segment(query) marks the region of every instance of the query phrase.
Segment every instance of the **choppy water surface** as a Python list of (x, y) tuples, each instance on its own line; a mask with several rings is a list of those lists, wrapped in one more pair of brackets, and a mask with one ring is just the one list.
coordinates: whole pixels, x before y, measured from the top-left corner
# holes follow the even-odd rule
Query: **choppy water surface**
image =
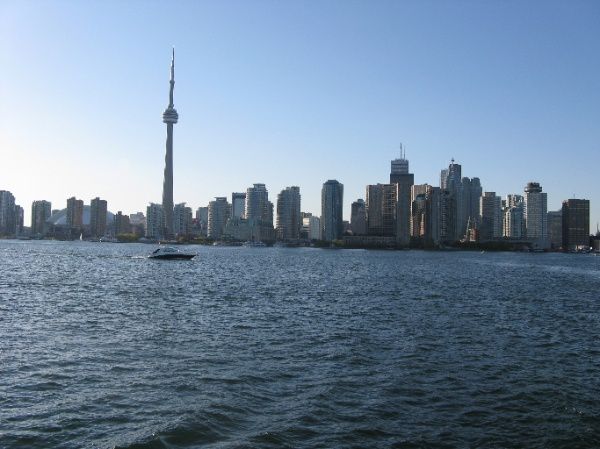
[(90, 448), (277, 448), (456, 447), (591, 448), (600, 446), (600, 258), (589, 255), (337, 250), (257, 248), (189, 247), (200, 254), (194, 261), (151, 261), (143, 257), (154, 248), (143, 245), (1, 241), (0, 246), (0, 448), (33, 447)]

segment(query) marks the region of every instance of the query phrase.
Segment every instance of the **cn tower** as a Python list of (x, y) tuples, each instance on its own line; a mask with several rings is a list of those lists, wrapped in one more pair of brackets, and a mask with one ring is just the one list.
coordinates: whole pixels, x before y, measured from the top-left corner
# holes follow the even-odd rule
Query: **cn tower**
[(164, 238), (173, 238), (173, 210), (174, 206), (173, 201), (173, 126), (178, 120), (178, 114), (174, 106), (173, 100), (174, 84), (174, 49), (173, 47), (170, 75), (170, 83), (169, 104), (163, 114), (163, 121), (167, 126), (166, 148), (162, 203), (164, 216)]

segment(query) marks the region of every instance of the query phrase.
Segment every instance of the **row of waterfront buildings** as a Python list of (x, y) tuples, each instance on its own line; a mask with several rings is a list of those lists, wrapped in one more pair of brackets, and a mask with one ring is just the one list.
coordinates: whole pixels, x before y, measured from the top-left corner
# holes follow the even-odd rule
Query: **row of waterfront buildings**
[[(217, 241), (261, 241), (267, 243), (278, 241), (299, 244), (315, 241), (343, 241), (350, 246), (423, 247), (439, 247), (460, 242), (520, 242), (542, 249), (576, 249), (590, 246), (589, 199), (569, 199), (564, 201), (560, 211), (547, 211), (547, 195), (538, 182), (528, 182), (522, 194), (509, 194), (504, 200), (493, 192), (484, 192), (479, 178), (462, 177), (462, 167), (452, 160), (448, 168), (441, 171), (440, 185), (414, 184), (414, 175), (410, 173), (408, 159), (403, 157), (391, 161), (390, 183), (367, 185), (364, 199), (358, 199), (352, 203), (350, 221), (343, 220), (343, 185), (336, 180), (328, 180), (322, 187), (320, 216), (302, 211), (300, 188), (296, 186), (286, 187), (277, 196), (275, 205), (270, 200), (265, 184), (255, 184), (244, 192), (233, 192), (231, 198), (217, 197), (207, 205), (194, 211), (184, 203), (173, 205), (171, 237), (186, 240), (203, 237)], [(52, 210), (50, 201), (40, 200), (32, 203), (30, 228), (25, 226), (23, 208), (17, 204), (11, 192), (0, 190), (0, 235), (64, 239), (122, 237), (162, 240), (167, 237), (164, 204), (150, 203), (145, 214), (141, 212), (129, 215), (109, 213), (107, 201), (99, 198), (91, 199), (89, 206), (75, 197), (67, 199), (65, 210)]]
[[(528, 182), (523, 194), (510, 194), (503, 200), (493, 191), (484, 192), (479, 178), (462, 177), (462, 167), (452, 160), (448, 168), (441, 171), (439, 186), (416, 185), (405, 154), (391, 162), (389, 183), (368, 185), (363, 199), (352, 202), (350, 221), (343, 220), (343, 185), (336, 180), (327, 180), (321, 189), (321, 216), (301, 211), (301, 196), (299, 186), (287, 187), (277, 195), (276, 206), (271, 202), (265, 184), (255, 184), (244, 192), (233, 192), (230, 203), (227, 197), (217, 197), (206, 206), (198, 208), (195, 213), (184, 203), (173, 205), (173, 128), (180, 116), (174, 106), (175, 56), (173, 49), (170, 71), (169, 103), (162, 116), (167, 131), (162, 203), (150, 203), (145, 215), (140, 212), (128, 216), (119, 211), (116, 215), (109, 213), (106, 200), (94, 197), (88, 206), (75, 197), (67, 199), (66, 209), (53, 211), (49, 201), (33, 201), (31, 228), (25, 228), (23, 208), (17, 204), (11, 192), (0, 190), (0, 236), (28, 235), (35, 238), (51, 237), (64, 239), (118, 237), (130, 239), (165, 240), (204, 237), (217, 241), (258, 241), (269, 243), (277, 241), (298, 244), (314, 241), (343, 243), (348, 246), (379, 247), (442, 247), (460, 242), (478, 243), (509, 242), (526, 244), (538, 249), (561, 248), (570, 250), (590, 246), (589, 223), (589, 199), (571, 199), (564, 201), (560, 211), (547, 212), (547, 196), (538, 182)], [(600, 242), (600, 234), (594, 242)]]

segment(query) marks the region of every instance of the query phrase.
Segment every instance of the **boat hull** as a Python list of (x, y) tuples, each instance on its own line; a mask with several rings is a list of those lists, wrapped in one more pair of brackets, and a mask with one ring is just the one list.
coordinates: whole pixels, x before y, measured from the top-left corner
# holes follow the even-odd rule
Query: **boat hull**
[(194, 258), (196, 256), (193, 254), (162, 254), (160, 255), (153, 255), (147, 256), (151, 259), (164, 260), (190, 260)]

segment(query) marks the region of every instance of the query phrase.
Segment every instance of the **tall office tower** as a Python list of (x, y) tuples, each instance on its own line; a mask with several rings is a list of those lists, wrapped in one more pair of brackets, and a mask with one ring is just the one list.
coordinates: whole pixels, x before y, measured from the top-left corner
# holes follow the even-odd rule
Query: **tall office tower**
[(164, 223), (164, 237), (171, 238), (173, 234), (173, 210), (174, 206), (173, 197), (173, 125), (178, 122), (178, 114), (174, 106), (173, 99), (174, 83), (174, 49), (173, 49), (170, 73), (170, 80), (169, 103), (163, 114), (163, 121), (167, 126), (166, 148), (163, 187), (163, 195), (162, 199)]
[(84, 205), (82, 200), (78, 200), (74, 197), (67, 199), (66, 224), (69, 229), (75, 231), (81, 230), (83, 226), (83, 207)]
[(501, 198), (494, 193), (496, 192), (485, 192), (480, 201), (481, 219), (481, 225), (479, 231), (480, 241), (488, 241), (500, 238), (502, 235), (502, 221)]
[(277, 217), (276, 222), (277, 238), (281, 240), (294, 240), (299, 238), (302, 225), (301, 212), (301, 197), (299, 187), (293, 186), (285, 189), (280, 192), (277, 199)]
[(164, 212), (162, 204), (151, 203), (147, 206), (146, 217), (146, 224), (145, 237), (151, 239), (161, 239), (165, 237), (164, 232)]
[(366, 205), (364, 199), (359, 199), (351, 204), (351, 228), (353, 235), (367, 235)]
[(0, 190), (0, 235), (14, 235), (16, 230), (15, 199), (12, 193), (8, 191)]
[(107, 202), (106, 200), (102, 200), (98, 197), (91, 200), (90, 215), (90, 228), (91, 236), (98, 238), (103, 236), (106, 234)]
[(43, 236), (47, 233), (47, 228), (46, 221), (50, 218), (51, 214), (51, 202), (43, 200), (33, 201), (32, 206), (31, 229), (31, 234), (34, 236)]
[(547, 214), (548, 238), (551, 250), (558, 250), (563, 247), (562, 220), (562, 209), (555, 211), (548, 211)]
[(272, 210), (269, 210), (268, 190), (266, 188), (265, 184), (258, 183), (247, 189), (246, 194), (245, 213), (246, 219), (255, 220), (272, 224), (273, 219)]
[(540, 184), (536, 182), (529, 182), (525, 188), (524, 203), (524, 213), (526, 233), (526, 237), (541, 247), (546, 248), (549, 244), (548, 240), (547, 223), (547, 194), (542, 192), (542, 188)]
[(450, 163), (448, 169), (441, 170), (440, 177), (440, 188), (448, 190), (452, 187), (458, 188), (460, 184), (462, 179), (461, 175), (462, 171), (462, 168), (460, 164), (456, 164), (454, 159), (452, 158)]
[(439, 202), (440, 206), (440, 242), (447, 243), (451, 243), (457, 240), (456, 221), (457, 210), (456, 203), (456, 196), (452, 191), (445, 189), (441, 189), (440, 192)]
[(423, 239), (426, 234), (426, 213), (427, 207), (426, 196), (426, 192), (422, 193), (419, 193), (415, 196), (411, 206), (411, 237), (416, 238)]
[(331, 241), (339, 239), (343, 232), (343, 185), (336, 180), (328, 180), (322, 185), (321, 200), (321, 235), (323, 240), (327, 241)]
[(410, 241), (411, 201), (411, 189), (414, 183), (414, 175), (409, 172), (409, 162), (406, 158), (403, 150), (400, 159), (391, 160), (390, 184), (396, 184), (395, 200), (396, 202), (396, 210), (394, 214), (395, 227), (394, 232), (397, 242), (402, 245), (407, 245)]
[(230, 217), (231, 209), (226, 197), (216, 197), (215, 200), (210, 202), (208, 208), (208, 225), (207, 234), (209, 238), (218, 239), (222, 237), (227, 221)]
[(441, 231), (442, 209), (441, 210), (442, 202), (442, 192), (440, 188), (429, 186), (427, 189), (425, 196), (426, 201), (425, 222), (425, 243), (432, 245), (439, 245), (441, 241)]
[(187, 207), (185, 203), (181, 203), (174, 206), (173, 213), (173, 232), (175, 236), (187, 236), (191, 234), (192, 228), (192, 211), (191, 207)]
[(127, 234), (131, 233), (131, 228), (130, 217), (127, 215), (122, 215), (122, 211), (118, 211), (114, 218), (114, 234), (117, 236), (123, 234)]
[(589, 249), (590, 243), (590, 231), (589, 227), (590, 209), (590, 204), (589, 200), (583, 199), (569, 199), (562, 202), (562, 247), (566, 250), (572, 250), (584, 247)]
[(463, 221), (466, 229), (466, 222), (464, 222), (462, 191), (462, 179), (461, 175), (462, 169), (461, 164), (456, 164), (452, 158), (448, 169), (442, 169), (440, 176), (440, 187), (442, 191), (442, 232), (441, 239), (446, 242), (450, 242), (458, 240), (462, 238), (464, 233), (463, 226)]
[(473, 177), (470, 181), (470, 196), (469, 215), (471, 219), (479, 220), (480, 210), (480, 199), (483, 193), (483, 191), (479, 177)]
[(233, 192), (232, 195), (232, 218), (245, 218), (245, 211), (246, 193)]
[(396, 197), (398, 189), (398, 184), (378, 184), (374, 185), (368, 185), (366, 189), (367, 234), (374, 236), (392, 236), (396, 235), (396, 224), (397, 202)]
[(458, 237), (462, 238), (465, 234), (467, 226), (467, 223), (470, 223), (472, 229), (478, 227), (480, 220), (480, 199), (482, 195), (482, 188), (479, 178), (475, 177), (474, 178), (462, 177), (459, 195), (457, 196), (458, 218), (457, 228), (458, 230)]

